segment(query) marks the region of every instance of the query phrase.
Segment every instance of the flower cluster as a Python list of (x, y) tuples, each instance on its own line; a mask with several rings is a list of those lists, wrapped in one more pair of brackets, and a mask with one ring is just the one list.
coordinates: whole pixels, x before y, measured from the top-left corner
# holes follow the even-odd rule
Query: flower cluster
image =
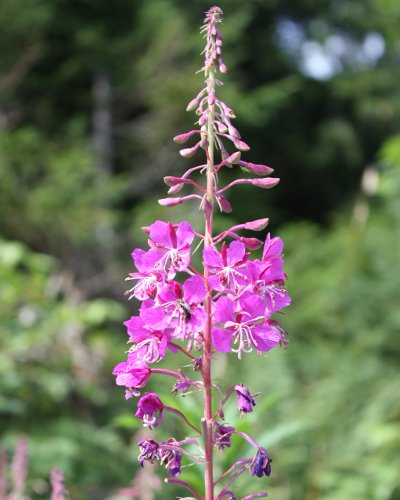
[[(115, 366), (116, 384), (126, 388), (125, 399), (139, 396), (153, 374), (176, 377), (173, 393), (185, 393), (193, 389), (203, 391), (204, 410), (200, 427), (193, 424), (178, 409), (164, 405), (157, 393), (146, 393), (139, 399), (136, 414), (150, 430), (162, 424), (164, 412), (172, 413), (182, 419), (198, 436), (177, 441), (171, 437), (167, 442), (140, 441), (139, 463), (160, 461), (170, 473), (172, 482), (179, 482), (198, 497), (213, 500), (215, 487), (226, 481), (216, 499), (234, 494), (228, 487), (246, 469), (255, 477), (269, 476), (272, 471), (267, 451), (249, 436), (222, 422), (223, 408), (231, 394), (236, 392), (238, 408), (241, 415), (252, 412), (256, 404), (255, 396), (240, 382), (227, 389), (219, 388), (211, 379), (211, 358), (215, 351), (235, 353), (239, 358), (252, 351), (261, 354), (287, 343), (286, 333), (273, 315), (290, 304), (290, 298), (285, 287), (286, 276), (283, 269), (283, 241), (278, 237), (266, 236), (265, 242), (255, 237), (241, 236), (241, 230), (262, 231), (268, 224), (268, 219), (259, 219), (234, 226), (214, 236), (212, 229), (214, 207), (218, 206), (223, 213), (233, 210), (225, 194), (236, 184), (250, 184), (264, 188), (274, 187), (280, 179), (266, 177), (273, 172), (269, 166), (242, 161), (241, 154), (250, 149), (232, 123), (234, 112), (216, 96), (216, 88), (224, 83), (215, 77), (217, 72), (226, 73), (227, 69), (222, 59), (222, 37), (217, 25), (223, 20), (220, 7), (212, 7), (206, 15), (203, 31), (206, 39), (204, 71), (206, 85), (189, 104), (187, 110), (196, 110), (198, 128), (174, 137), (175, 142), (182, 144), (197, 136), (195, 144), (180, 151), (182, 158), (190, 157), (204, 149), (207, 163), (190, 168), (180, 177), (169, 176), (164, 179), (171, 195), (176, 195), (187, 185), (198, 191), (182, 197), (170, 197), (158, 201), (164, 206), (173, 206), (194, 199), (199, 200), (205, 221), (204, 234), (196, 232), (187, 221), (176, 224), (158, 221), (143, 229), (148, 236), (148, 250), (137, 249), (131, 254), (136, 268), (126, 279), (133, 284), (126, 294), (140, 302), (139, 314), (126, 321), (129, 348), (126, 360)], [(213, 453), (215, 448), (224, 449), (231, 446), (232, 435), (240, 436), (256, 449), (255, 457), (238, 461), (215, 482), (213, 478)], [(195, 492), (191, 486), (176, 477), (180, 474), (183, 455), (205, 466), (205, 497)], [(201, 381), (190, 377), (181, 370), (173, 371), (158, 367), (168, 352), (174, 354), (181, 353), (191, 359), (194, 372), (201, 374)], [(217, 174), (223, 167), (232, 168), (235, 164), (251, 175), (262, 176), (237, 179), (224, 186), (219, 186)], [(193, 250), (202, 246), (203, 269), (197, 269), (192, 258)], [(212, 387), (218, 387), (218, 410), (212, 413)], [(206, 174), (205, 188), (191, 177), (194, 173)], [(196, 446), (199, 452), (196, 456), (185, 449), (186, 445)], [(220, 161), (215, 161), (215, 151), (220, 151)], [(261, 497), (267, 494), (258, 493), (245, 498)], [(197, 439), (201, 434), (205, 446)], [(250, 255), (257, 249), (257, 257)]]

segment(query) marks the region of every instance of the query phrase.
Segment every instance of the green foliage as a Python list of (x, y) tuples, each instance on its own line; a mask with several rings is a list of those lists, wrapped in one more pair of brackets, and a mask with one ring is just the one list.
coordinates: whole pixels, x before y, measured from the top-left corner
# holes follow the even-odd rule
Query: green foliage
[(129, 476), (129, 460), (119, 464), (118, 455), (129, 456), (128, 448), (110, 424), (115, 409), (111, 402), (118, 401), (116, 392), (110, 396), (110, 372), (113, 360), (112, 349), (115, 345), (111, 333), (114, 322), (120, 322), (126, 313), (121, 305), (108, 299), (85, 300), (68, 273), (61, 271), (55, 259), (46, 255), (33, 253), (20, 243), (0, 240), (0, 294), (1, 298), (0, 319), (0, 419), (2, 431), (7, 430), (2, 444), (12, 450), (18, 435), (23, 434), (27, 436), (31, 456), (29, 488), (31, 494), (48, 496), (48, 489), (43, 480), (48, 478), (51, 469), (56, 465), (64, 470), (69, 489), (73, 498), (94, 498), (111, 483), (120, 484)]

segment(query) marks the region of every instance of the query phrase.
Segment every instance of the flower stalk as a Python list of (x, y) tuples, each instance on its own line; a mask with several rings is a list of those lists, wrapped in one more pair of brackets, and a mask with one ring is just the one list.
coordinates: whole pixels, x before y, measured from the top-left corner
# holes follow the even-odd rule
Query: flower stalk
[[(216, 73), (226, 73), (227, 69), (222, 59), (222, 37), (218, 27), (222, 20), (222, 10), (215, 6), (207, 11), (202, 31), (206, 39), (204, 71), (206, 85), (188, 105), (188, 111), (196, 110), (198, 127), (175, 137), (175, 143), (183, 144), (194, 139), (196, 143), (179, 151), (184, 159), (204, 151), (207, 162), (190, 168), (180, 176), (168, 176), (163, 179), (169, 187), (168, 195), (177, 195), (185, 186), (197, 192), (176, 197), (172, 196), (158, 201), (162, 206), (172, 207), (190, 200), (200, 200), (199, 207), (204, 216), (204, 234), (194, 231), (187, 221), (176, 224), (158, 221), (143, 229), (149, 238), (149, 251), (138, 249), (131, 253), (137, 270), (127, 277), (136, 284), (126, 293), (141, 302), (140, 313), (125, 322), (130, 344), (127, 359), (114, 368), (117, 384), (126, 388), (126, 400), (139, 396), (136, 414), (150, 430), (162, 425), (164, 412), (173, 413), (182, 419), (196, 435), (202, 435), (202, 447), (194, 436), (178, 441), (170, 437), (166, 443), (149, 440), (140, 442), (139, 464), (157, 461), (167, 469), (172, 477), (167, 482), (178, 484), (192, 492), (196, 498), (210, 500), (237, 497), (230, 487), (246, 470), (254, 477), (270, 476), (271, 461), (267, 451), (250, 436), (224, 423), (223, 408), (231, 394), (236, 391), (238, 410), (241, 416), (251, 412), (256, 405), (255, 398), (243, 383), (237, 381), (228, 389), (220, 387), (212, 379), (212, 357), (216, 351), (236, 354), (239, 359), (253, 351), (259, 354), (287, 344), (286, 333), (272, 315), (291, 303), (286, 290), (282, 256), (283, 244), (282, 239), (267, 237), (265, 243), (261, 239), (239, 235), (240, 231), (261, 231), (268, 225), (268, 218), (253, 220), (235, 225), (214, 236), (213, 231), (214, 209), (229, 213), (233, 209), (225, 194), (233, 185), (248, 184), (264, 188), (274, 187), (280, 180), (276, 178), (250, 177), (237, 179), (224, 186), (218, 186), (217, 173), (223, 168), (233, 168), (237, 165), (252, 175), (267, 176), (273, 171), (269, 166), (245, 162), (240, 156), (251, 148), (242, 140), (239, 132), (232, 124), (235, 115), (232, 109), (219, 99), (217, 88), (223, 84)], [(173, 394), (203, 393), (203, 410), (197, 426), (177, 408), (164, 405), (156, 393), (140, 393), (154, 374), (175, 378), (176, 382), (172, 389)], [(214, 479), (214, 450), (230, 447), (233, 434), (257, 450), (255, 456), (237, 461), (218, 478)], [(179, 479), (182, 459), (191, 458), (204, 468), (204, 495), (194, 490), (186, 481)], [(167, 353), (189, 357), (193, 372), (190, 376), (185, 372), (153, 367), (166, 357)], [(197, 248), (203, 247), (203, 269), (197, 269), (191, 261), (192, 245), (197, 239)], [(195, 171), (206, 176), (203, 184), (190, 178)], [(264, 246), (261, 259), (251, 258), (251, 252)], [(201, 455), (194, 455), (184, 447), (195, 444)], [(266, 497), (266, 492), (247, 494), (246, 499)]]

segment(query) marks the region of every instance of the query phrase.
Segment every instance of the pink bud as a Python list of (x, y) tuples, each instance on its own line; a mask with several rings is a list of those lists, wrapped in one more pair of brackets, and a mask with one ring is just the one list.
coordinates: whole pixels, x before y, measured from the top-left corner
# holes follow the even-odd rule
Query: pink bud
[(280, 179), (278, 178), (262, 178), (260, 179), (252, 179), (251, 182), (255, 186), (267, 189), (275, 186), (279, 183)]
[(264, 243), (260, 240), (256, 238), (249, 238), (241, 237), (240, 236), (239, 241), (243, 243), (247, 249), (251, 250), (255, 250), (260, 248), (262, 247)]
[(182, 157), (189, 158), (193, 156), (196, 152), (200, 145), (200, 142), (194, 146), (190, 148), (186, 148), (179, 151), (179, 152)]
[(202, 113), (200, 117), (198, 122), (200, 126), (202, 126), (206, 124), (207, 122), (207, 111), (206, 111)]
[(199, 96), (197, 96), (197, 97), (191, 100), (188, 105), (186, 109), (186, 111), (192, 111), (197, 107), (199, 99)]
[(168, 176), (164, 177), (164, 182), (169, 186), (174, 186), (185, 183), (189, 183), (193, 182), (189, 179), (171, 176)]
[(241, 151), (246, 151), (250, 150), (250, 148), (245, 142), (238, 139), (234, 139), (233, 142), (236, 148), (240, 150)]
[(222, 62), (222, 59), (219, 65), (219, 69), (221, 73), (225, 74), (227, 73), (227, 69), (226, 65)]
[(241, 165), (248, 169), (253, 173), (256, 175), (267, 175), (271, 174), (274, 170), (271, 168), (265, 165), (261, 164), (256, 164), (248, 162), (240, 162), (240, 166)]
[(167, 192), (169, 194), (175, 194), (181, 191), (184, 185), (183, 183), (179, 184), (178, 184), (171, 187), (170, 188)]
[(146, 234), (150, 234), (150, 227), (148, 226), (145, 226), (141, 227), (142, 231), (146, 233)]
[(221, 211), (221, 212), (230, 213), (232, 212), (232, 207), (229, 201), (221, 194), (216, 194), (216, 199), (218, 204)]
[(220, 121), (216, 121), (216, 124), (219, 132), (222, 133), (226, 133), (228, 130), (226, 126), (221, 122)]
[(224, 166), (232, 167), (232, 165), (237, 163), (240, 161), (241, 153), (242, 152), (237, 151), (236, 152), (232, 154), (227, 157), (218, 165), (217, 170)]
[(232, 164), (236, 164), (240, 161), (241, 155), (242, 154), (238, 151), (236, 151), (236, 152), (227, 157), (224, 161), (227, 163)]
[(235, 127), (230, 124), (228, 128), (229, 134), (236, 139), (240, 139), (241, 137), (239, 132)]
[(169, 207), (173, 207), (182, 203), (182, 198), (166, 198), (162, 199), (159, 199), (158, 202), (161, 206)]
[(260, 231), (265, 228), (268, 224), (270, 219), (266, 218), (262, 218), (264, 219), (260, 219), (248, 222), (244, 224), (244, 229), (255, 231)]
[(182, 134), (178, 135), (173, 138), (174, 142), (178, 143), (179, 144), (185, 143), (191, 136), (199, 132), (198, 130), (192, 130), (192, 131)]

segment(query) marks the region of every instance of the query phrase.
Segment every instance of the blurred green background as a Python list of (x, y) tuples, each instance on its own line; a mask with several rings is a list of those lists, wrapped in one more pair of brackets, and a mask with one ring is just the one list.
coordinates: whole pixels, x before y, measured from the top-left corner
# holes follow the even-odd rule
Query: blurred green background
[[(161, 218), (202, 223), (196, 205), (169, 210), (160, 208), (155, 201), (166, 194), (162, 176), (177, 174), (187, 167), (171, 137), (190, 129), (196, 117), (184, 111), (188, 101), (202, 88), (203, 77), (194, 73), (201, 67), (202, 38), (197, 31), (210, 4), (196, 0), (0, 0), (0, 445), (11, 454), (19, 435), (27, 436), (30, 456), (27, 494), (33, 498), (49, 498), (48, 476), (53, 465), (62, 468), (72, 499), (110, 499), (132, 484), (131, 497), (145, 500), (173, 498), (186, 492), (169, 486), (160, 489), (164, 470), (147, 465), (138, 476), (136, 441), (141, 428), (132, 415), (135, 407), (114, 384), (111, 368), (125, 356), (125, 334), (121, 322), (136, 310), (124, 297), (124, 278), (133, 268), (129, 253), (147, 240), (139, 228)], [(224, 56), (229, 71), (221, 95), (238, 117), (235, 124), (252, 148), (243, 158), (272, 166), (282, 183), (271, 192), (238, 186), (229, 196), (235, 212), (217, 219), (220, 227), (268, 215), (272, 234), (284, 237), (289, 290), (294, 302), (281, 319), (290, 336), (289, 349), (272, 351), (267, 357), (250, 356), (239, 363), (232, 355), (218, 361), (217, 379), (246, 383), (252, 391), (261, 391), (255, 412), (238, 422), (234, 405), (227, 412), (227, 422), (251, 431), (273, 456), (272, 478), (242, 478), (242, 493), (267, 489), (275, 500), (400, 500), (400, 30), (400, 2), (391, 0), (222, 0)], [(227, 467), (234, 460), (254, 453), (238, 440), (219, 460)], [(171, 416), (157, 432), (159, 440), (182, 432), (180, 423)], [(199, 403), (197, 395), (183, 399), (162, 398), (194, 415)], [(183, 473), (194, 485), (201, 480), (194, 466)], [(150, 387), (168, 395), (170, 387), (158, 378)]]

